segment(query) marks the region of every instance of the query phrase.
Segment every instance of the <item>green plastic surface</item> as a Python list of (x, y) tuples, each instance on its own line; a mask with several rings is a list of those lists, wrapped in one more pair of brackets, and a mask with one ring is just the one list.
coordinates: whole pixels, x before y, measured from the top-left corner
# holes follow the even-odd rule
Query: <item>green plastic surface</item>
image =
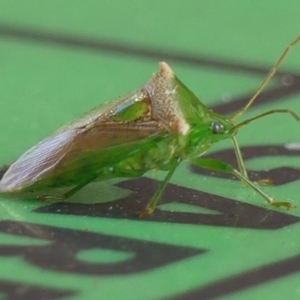
[[(90, 184), (65, 203), (0, 199), (0, 299), (242, 299), (300, 299), (300, 293), (300, 222), (299, 172), (300, 162), (299, 123), (284, 115), (275, 115), (255, 122), (241, 130), (237, 137), (252, 179), (270, 177), (275, 185), (261, 188), (278, 199), (292, 202), (297, 207), (289, 211), (269, 208), (252, 189), (243, 186), (240, 182), (191, 167), (188, 163), (183, 163), (176, 171), (163, 197), (160, 207), (151, 218), (140, 220), (132, 213), (145, 205), (165, 175), (165, 172), (148, 172), (144, 177), (134, 180), (116, 180)], [(299, 33), (300, 4), (298, 0), (276, 1), (121, 1), (7, 1), (0, 1), (0, 164), (10, 163), (25, 151), (62, 125), (101, 103), (124, 94), (144, 84), (158, 68), (158, 62), (163, 60), (168, 62), (182, 82), (194, 92), (207, 106), (228, 114), (243, 106), (245, 100), (252, 95), (283, 50)], [(276, 77), (244, 118), (275, 108), (288, 108), (300, 114), (300, 45), (293, 48)], [(218, 144), (207, 154), (235, 163), (230, 141)]]

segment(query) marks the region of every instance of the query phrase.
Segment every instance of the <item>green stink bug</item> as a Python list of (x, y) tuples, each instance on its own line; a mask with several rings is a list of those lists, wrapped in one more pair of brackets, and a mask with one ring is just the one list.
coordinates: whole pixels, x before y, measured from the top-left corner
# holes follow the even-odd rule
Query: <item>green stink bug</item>
[[(4, 196), (26, 197), (66, 199), (92, 181), (121, 177), (133, 178), (143, 175), (146, 171), (156, 169), (168, 172), (164, 180), (144, 210), (140, 213), (140, 217), (151, 215), (172, 175), (180, 163), (185, 160), (204, 168), (230, 173), (237, 177), (246, 185), (250, 186), (270, 204), (274, 206), (290, 208), (291, 204), (287, 202), (277, 202), (260, 189), (259, 186), (249, 180), (235, 135), (241, 127), (258, 118), (275, 113), (288, 113), (298, 121), (298, 115), (287, 109), (277, 109), (268, 111), (238, 124), (233, 123), (237, 118), (244, 114), (271, 79), (292, 46), (299, 42), (300, 35), (288, 45), (273, 68), (265, 78), (258, 90), (245, 106), (229, 118), (209, 110), (196, 97), (174, 74), (170, 67), (164, 62), (160, 63), (160, 69), (145, 85), (123, 97), (104, 104), (63, 127), (26, 152), (7, 169), (0, 182), (0, 194)], [(232, 140), (238, 163), (239, 170), (234, 169), (230, 164), (213, 159), (199, 157), (216, 142), (228, 138)], [(55, 191), (63, 187), (69, 187), (68, 191), (56, 196)]]

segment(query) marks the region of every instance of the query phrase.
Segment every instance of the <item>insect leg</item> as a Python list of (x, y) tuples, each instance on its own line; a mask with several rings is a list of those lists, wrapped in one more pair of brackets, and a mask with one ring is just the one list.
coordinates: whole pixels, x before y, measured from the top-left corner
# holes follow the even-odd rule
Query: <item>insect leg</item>
[(180, 158), (174, 160), (173, 164), (170, 169), (165, 178), (154, 195), (148, 203), (145, 209), (143, 210), (139, 213), (139, 217), (142, 218), (150, 216), (154, 211), (160, 199), (163, 192), (164, 192), (165, 188), (168, 183), (174, 172), (178, 166), (180, 164), (181, 160)]
[(268, 195), (262, 190), (254, 183), (250, 181), (250, 180), (237, 170), (231, 166), (231, 165), (221, 161), (213, 159), (203, 158), (199, 158), (192, 160), (191, 163), (197, 166), (216, 171), (218, 171), (232, 174), (233, 175), (239, 179), (245, 184), (251, 187), (252, 188), (267, 201), (267, 203), (273, 206), (278, 207), (284, 207), (288, 209), (292, 208), (293, 206), (288, 202), (278, 202), (274, 199)]
[(244, 175), (244, 177), (248, 178), (247, 170), (246, 170), (242, 156), (240, 149), (235, 136), (234, 136), (230, 139), (232, 139), (233, 146), (237, 160), (239, 169), (242, 174)]
[[(245, 177), (249, 179), (246, 168), (245, 167), (244, 161), (242, 157), (242, 154), (240, 150), (239, 146), (237, 142), (236, 137), (233, 136), (231, 139), (232, 139), (232, 141), (234, 149), (238, 164), (238, 167), (241, 174)], [(267, 178), (264, 178), (254, 182), (258, 184), (261, 185), (272, 185), (272, 180)], [(243, 184), (245, 185), (244, 181)]]
[(86, 180), (77, 185), (65, 193), (63, 194), (63, 198), (66, 199), (68, 199), (70, 197), (85, 186), (92, 181), (96, 179), (97, 176), (94, 176), (90, 177)]
[(38, 197), (38, 199), (42, 201), (49, 200), (65, 200), (72, 196), (74, 194), (81, 189), (86, 185), (92, 181), (96, 179), (97, 176), (91, 176), (93, 177), (89, 177), (87, 180), (83, 181), (63, 194), (61, 196), (49, 195), (43, 195)]

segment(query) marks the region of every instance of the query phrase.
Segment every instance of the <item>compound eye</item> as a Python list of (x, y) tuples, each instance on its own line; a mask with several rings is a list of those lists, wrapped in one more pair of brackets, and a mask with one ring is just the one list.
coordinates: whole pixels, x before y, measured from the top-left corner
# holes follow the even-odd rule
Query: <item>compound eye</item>
[(212, 131), (215, 135), (216, 134), (220, 133), (223, 129), (223, 125), (219, 124), (221, 123), (216, 122), (212, 122)]

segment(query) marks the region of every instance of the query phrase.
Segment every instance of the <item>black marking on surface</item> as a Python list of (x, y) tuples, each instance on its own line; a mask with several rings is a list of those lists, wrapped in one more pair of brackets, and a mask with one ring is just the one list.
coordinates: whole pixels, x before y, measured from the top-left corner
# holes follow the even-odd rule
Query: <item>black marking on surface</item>
[[(175, 203), (188, 204), (200, 208), (205, 208), (215, 212), (215, 214), (168, 211), (157, 208), (152, 216), (142, 220), (149, 221), (168, 222), (172, 223), (202, 225), (240, 228), (263, 229), (279, 229), (290, 225), (300, 221), (299, 217), (287, 214), (283, 212), (272, 210), (227, 198), (180, 186), (169, 183), (162, 197), (160, 204)], [(36, 209), (34, 212), (73, 215), (79, 215), (93, 217), (121, 218), (136, 220), (139, 218), (137, 212), (145, 208), (151, 196), (158, 188), (160, 182), (144, 177), (136, 179), (124, 181), (116, 185), (132, 191), (130, 195), (122, 199), (107, 203), (91, 204), (78, 204), (65, 202), (61, 203), (56, 203)]]

